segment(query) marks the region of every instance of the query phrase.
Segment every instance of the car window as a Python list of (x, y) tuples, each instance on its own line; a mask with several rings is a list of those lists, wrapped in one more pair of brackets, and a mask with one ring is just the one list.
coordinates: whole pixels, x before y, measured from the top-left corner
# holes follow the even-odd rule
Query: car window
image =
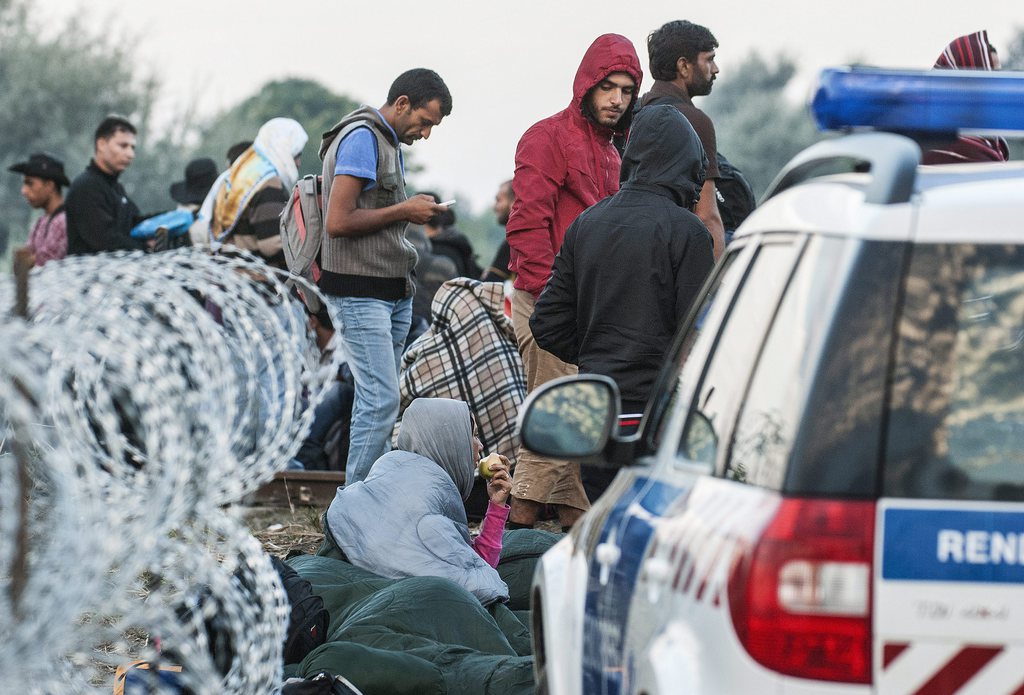
[(824, 337), (831, 325), (830, 318), (843, 287), (850, 255), (843, 255), (844, 247), (853, 246), (842, 239), (817, 237), (809, 242), (797, 270), (788, 284), (785, 295), (762, 351), (748, 391), (744, 397), (724, 475), (731, 479), (777, 490), (782, 488), (788, 459), (818, 363), (817, 356)]
[(1024, 501), (1024, 279), (1024, 250), (1015, 246), (944, 244), (915, 246), (907, 278), (892, 387), (885, 467), (884, 491), (886, 495), (927, 498)]
[(758, 250), (740, 290), (735, 296), (727, 318), (707, 361), (708, 365), (696, 393), (696, 398), (689, 411), (678, 451), (690, 461), (714, 465), (719, 452), (719, 443), (728, 441), (726, 430), (743, 396), (752, 365), (762, 345), (765, 329), (772, 318), (783, 288), (790, 274), (800, 246), (790, 237), (783, 240), (766, 243)]

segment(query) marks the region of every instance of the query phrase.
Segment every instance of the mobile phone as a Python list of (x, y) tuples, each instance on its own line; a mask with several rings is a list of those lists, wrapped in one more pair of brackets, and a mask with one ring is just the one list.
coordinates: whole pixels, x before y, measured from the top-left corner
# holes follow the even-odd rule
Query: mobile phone
[(450, 207), (455, 206), (456, 204), (456, 200), (452, 199), (454, 200), (451, 200), (439, 203), (438, 204), (443, 206)]

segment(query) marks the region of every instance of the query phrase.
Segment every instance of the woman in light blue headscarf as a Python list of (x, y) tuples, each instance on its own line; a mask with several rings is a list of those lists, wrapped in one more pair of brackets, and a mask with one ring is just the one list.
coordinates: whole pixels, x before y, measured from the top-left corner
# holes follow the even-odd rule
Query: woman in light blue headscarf
[(437, 576), (453, 580), (474, 594), (484, 604), (508, 600), (508, 589), (495, 570), (500, 555), (502, 534), (509, 508), (506, 503), (511, 487), (507, 458), (490, 466), (494, 474), (488, 483), (489, 506), (478, 537), (470, 538), (464, 504), (472, 489), (476, 467), (482, 449), (467, 404), (457, 400), (420, 398), (413, 401), (404, 413), (397, 439), (397, 448), (376, 460), (365, 480), (339, 489), (326, 514), (326, 532), (351, 563), (385, 577)]

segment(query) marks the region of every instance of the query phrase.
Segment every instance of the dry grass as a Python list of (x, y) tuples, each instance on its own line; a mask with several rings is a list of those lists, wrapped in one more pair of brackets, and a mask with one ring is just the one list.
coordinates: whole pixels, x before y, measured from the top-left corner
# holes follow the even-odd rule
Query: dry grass
[(323, 539), (323, 532), (320, 517), (324, 510), (314, 507), (296, 506), (291, 508), (283, 507), (249, 507), (244, 510), (245, 521), (254, 536), (268, 553), (284, 559), (291, 552), (314, 554), (319, 548)]

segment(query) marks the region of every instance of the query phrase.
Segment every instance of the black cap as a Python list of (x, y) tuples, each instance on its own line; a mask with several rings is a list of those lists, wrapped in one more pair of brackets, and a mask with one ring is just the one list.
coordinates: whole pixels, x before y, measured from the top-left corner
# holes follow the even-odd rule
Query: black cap
[(39, 178), (51, 180), (62, 186), (71, 185), (64, 171), (64, 165), (62, 161), (51, 155), (42, 152), (31, 154), (27, 161), (14, 164), (8, 168), (9, 171)]
[(200, 158), (190, 161), (185, 168), (185, 180), (173, 183), (170, 187), (170, 196), (177, 202), (184, 204), (201, 204), (218, 176), (217, 164), (211, 158)]

